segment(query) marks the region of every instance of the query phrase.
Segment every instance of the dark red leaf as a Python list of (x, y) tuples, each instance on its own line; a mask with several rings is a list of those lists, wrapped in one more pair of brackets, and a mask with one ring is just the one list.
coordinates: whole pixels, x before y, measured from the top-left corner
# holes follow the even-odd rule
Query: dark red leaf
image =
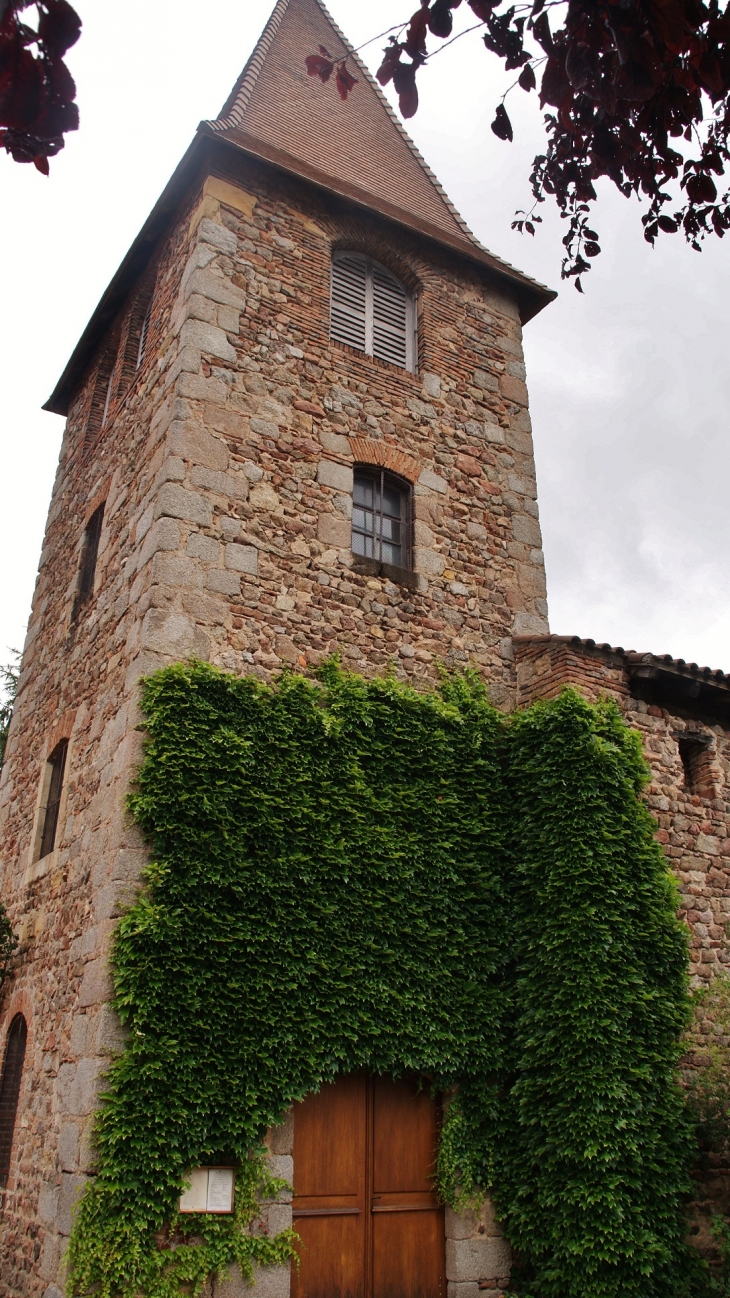
[(594, 241), (590, 240), (585, 242), (583, 246), (586, 256), (593, 258), (600, 254), (600, 245)]
[(416, 114), (418, 106), (418, 93), (415, 80), (417, 67), (416, 63), (400, 63), (393, 69), (393, 84), (399, 96), (399, 102), (400, 110), (404, 118), (409, 118)]
[(44, 48), (51, 57), (60, 57), (77, 42), (81, 32), (81, 20), (67, 0), (42, 0), (39, 9), (38, 37)]
[(328, 81), (335, 66), (332, 61), (320, 55), (308, 55), (305, 60), (306, 65), (309, 76), (319, 76), (320, 80), (324, 83)]
[(678, 228), (677, 222), (665, 215), (658, 216), (658, 226), (664, 231), (668, 233), (676, 232)]
[(533, 24), (532, 30), (535, 38), (547, 54), (553, 53), (553, 42), (550, 30), (548, 15), (543, 11)]
[(561, 60), (556, 57), (549, 57), (544, 70), (540, 90), (540, 103), (542, 107), (547, 103), (559, 108), (569, 104), (573, 98), (573, 88), (566, 74)]
[(536, 79), (532, 66), (529, 62), (524, 67), (518, 79), (518, 83), (524, 90), (528, 92), (536, 87)]
[(422, 0), (422, 7), (412, 17), (405, 38), (405, 51), (412, 57), (418, 54), (424, 54), (426, 50), (426, 39), (428, 28), (428, 0)]
[(48, 159), (46, 156), (41, 155), (34, 157), (33, 162), (37, 170), (48, 177), (50, 171)]
[(428, 15), (428, 25), (430, 30), (436, 37), (444, 39), (451, 35), (453, 27), (453, 10), (460, 4), (462, 0), (434, 0)]
[(510, 119), (503, 104), (499, 104), (496, 110), (494, 121), (491, 124), (491, 130), (499, 139), (513, 141), (513, 131)]
[(341, 99), (346, 100), (349, 93), (358, 82), (356, 78), (351, 75), (346, 66), (346, 62), (342, 61), (338, 66), (336, 78), (336, 86)]
[(710, 176), (706, 174), (700, 173), (689, 177), (686, 183), (686, 191), (693, 203), (713, 203), (717, 196), (717, 190), (714, 182)]
[(497, 6), (500, 0), (469, 0), (469, 4), (476, 17), (483, 22), (488, 21), (492, 14), (493, 9)]
[(394, 41), (384, 52), (384, 58), (376, 74), (377, 79), (381, 85), (385, 85), (393, 78), (394, 72), (400, 61), (402, 52), (402, 46), (398, 43)]

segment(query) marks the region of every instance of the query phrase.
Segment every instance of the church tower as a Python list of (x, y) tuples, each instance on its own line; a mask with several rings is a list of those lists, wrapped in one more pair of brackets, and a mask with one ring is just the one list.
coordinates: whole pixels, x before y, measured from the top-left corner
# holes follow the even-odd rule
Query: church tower
[[(59, 1298), (73, 1205), (94, 1164), (91, 1130), (101, 1079), (121, 1038), (110, 1003), (109, 946), (116, 920), (135, 893), (147, 852), (124, 804), (141, 753), (139, 679), (163, 665), (197, 656), (234, 672), (269, 679), (287, 665), (306, 672), (337, 650), (348, 667), (368, 676), (394, 670), (418, 686), (436, 680), (439, 664), (477, 664), (497, 705), (509, 710), (518, 696), (512, 637), (547, 634), (547, 606), (521, 330), (554, 295), (482, 247), (459, 216), (367, 71), (318, 0), (281, 0), (219, 118), (203, 124), (91, 319), (46, 408), (67, 418), (0, 787), (1, 894), (20, 942), (0, 1017), (0, 1050), (6, 1062), (0, 1109), (0, 1182), (2, 1190), (1, 1298)], [(504, 1281), (506, 1264), (495, 1226), (453, 1220), (446, 1228), (446, 1274), (451, 1298), (470, 1298), (485, 1277)], [(348, 61), (358, 83), (347, 102), (306, 72), (304, 59), (320, 45)]]

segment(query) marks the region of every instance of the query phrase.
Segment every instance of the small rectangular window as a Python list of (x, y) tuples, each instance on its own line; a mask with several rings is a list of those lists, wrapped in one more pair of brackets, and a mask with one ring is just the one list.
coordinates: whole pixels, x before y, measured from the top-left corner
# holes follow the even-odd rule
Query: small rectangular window
[(690, 793), (705, 798), (714, 798), (715, 792), (712, 765), (711, 738), (700, 735), (689, 735), (685, 734), (677, 737), (679, 752), (684, 774), (684, 787)]
[(48, 855), (54, 850), (58, 825), (60, 805), (64, 779), (68, 746), (68, 739), (59, 742), (50, 757), (47, 764), (50, 769), (46, 774), (48, 781), (48, 792), (43, 817), (43, 827), (40, 851), (40, 859)]
[(354, 475), (352, 529), (352, 548), (353, 554), (398, 568), (409, 567), (409, 492), (407, 486), (382, 470), (357, 468)]
[(93, 594), (99, 546), (104, 514), (104, 503), (92, 515), (85, 529), (83, 542), (77, 594), (74, 607), (74, 619), (78, 614), (81, 606), (89, 600)]

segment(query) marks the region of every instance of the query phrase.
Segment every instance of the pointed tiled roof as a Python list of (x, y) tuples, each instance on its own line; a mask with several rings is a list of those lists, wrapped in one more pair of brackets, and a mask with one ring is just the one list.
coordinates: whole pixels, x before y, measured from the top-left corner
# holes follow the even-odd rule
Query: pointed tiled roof
[[(524, 323), (557, 295), (485, 249), (467, 227), (413, 143), (373, 77), (342, 34), (320, 0), (278, 0), (270, 19), (218, 119), (200, 124), (199, 131), (101, 299), (44, 410), (66, 415), (69, 401), (98, 344), (186, 194), (210, 158), (212, 140), (235, 147), (459, 251), (511, 284)], [(325, 85), (307, 74), (304, 59), (322, 43), (337, 59), (345, 55), (359, 82), (345, 104), (339, 99), (333, 80)]]
[[(478, 257), (514, 279), (541, 292), (544, 302), (554, 295), (482, 247), (455, 208), (416, 147), (374, 78), (329, 14), (321, 0), (278, 0), (267, 26), (218, 118), (203, 125), (212, 133), (431, 236)], [(322, 44), (336, 60), (344, 56), (359, 82), (345, 103), (339, 98), (333, 79), (325, 85), (306, 73), (305, 58)]]

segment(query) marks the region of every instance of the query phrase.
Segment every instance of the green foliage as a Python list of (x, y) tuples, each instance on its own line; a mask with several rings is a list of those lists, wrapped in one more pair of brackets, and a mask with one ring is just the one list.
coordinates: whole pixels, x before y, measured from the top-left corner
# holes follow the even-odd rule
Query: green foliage
[[(686, 949), (673, 913), (674, 898), (649, 817), (637, 797), (645, 774), (637, 742), (612, 706), (591, 707), (571, 691), (508, 722), (490, 707), (476, 677), (447, 678), (437, 693), (419, 694), (391, 679), (366, 682), (329, 664), (318, 685), (287, 674), (273, 688), (195, 663), (167, 668), (145, 683), (148, 749), (130, 807), (154, 847), (145, 893), (119, 924), (115, 952), (116, 1000), (129, 1040), (113, 1067), (98, 1124), (99, 1173), (81, 1203), (70, 1245), (70, 1294), (96, 1290), (102, 1298), (174, 1298), (232, 1260), (285, 1260), (292, 1237), (255, 1234), (256, 1199), (271, 1193), (260, 1141), (291, 1103), (342, 1073), (363, 1067), (392, 1077), (413, 1069), (430, 1087), (451, 1092), (435, 1174), (445, 1200), (462, 1207), (493, 1183), (508, 1235), (524, 1261), (523, 1292), (541, 1298), (675, 1298), (685, 1266), (680, 1207), (690, 1140), (675, 1079), (678, 1042), (686, 1017)], [(239, 1163), (236, 1220), (199, 1218), (193, 1238), (178, 1248), (176, 1203), (189, 1168), (233, 1157)]]
[(658, 1298), (678, 1294), (691, 1262), (683, 1243), (682, 1195), (689, 1189), (687, 1169), (693, 1138), (676, 1078), (681, 1036), (688, 1013), (686, 939), (677, 919), (674, 886), (654, 836), (655, 824), (637, 796), (646, 776), (638, 735), (626, 728), (612, 702), (592, 707), (570, 690), (553, 703), (537, 705), (516, 719), (510, 731), (509, 774), (515, 842), (515, 929), (511, 1072), (496, 1145), (494, 1177), (498, 1210), (524, 1261), (523, 1292), (547, 1298)]
[[(498, 755), (502, 724), (475, 680), (449, 680), (439, 694), (421, 695), (390, 680), (365, 683), (330, 666), (320, 687), (288, 675), (273, 689), (199, 665), (168, 668), (147, 682), (144, 697), (149, 743), (131, 809), (155, 848), (146, 893), (119, 925), (115, 954), (116, 1003), (130, 1034), (125, 1052), (113, 1066), (98, 1129), (100, 1172), (81, 1206), (71, 1246), (71, 1290), (166, 1298), (175, 1272), (160, 1261), (155, 1238), (172, 1214), (186, 1171), (231, 1152), (241, 1163), (291, 1103), (339, 1074), (363, 1067), (393, 1075), (413, 1069), (439, 1088), (468, 1083), (483, 1115), (494, 1110), (494, 1075), (500, 1063), (506, 920), (501, 884), (504, 795)], [(153, 1278), (162, 1265), (166, 1289)]]
[(17, 938), (13, 932), (12, 927), (4, 906), (0, 902), (0, 991), (10, 972), (10, 962), (17, 945)]
[(20, 656), (17, 651), (10, 650), (16, 661), (5, 665), (0, 665), (0, 690), (2, 690), (3, 697), (0, 703), (0, 768), (2, 767), (10, 722), (18, 685), (19, 673), (18, 661)]

